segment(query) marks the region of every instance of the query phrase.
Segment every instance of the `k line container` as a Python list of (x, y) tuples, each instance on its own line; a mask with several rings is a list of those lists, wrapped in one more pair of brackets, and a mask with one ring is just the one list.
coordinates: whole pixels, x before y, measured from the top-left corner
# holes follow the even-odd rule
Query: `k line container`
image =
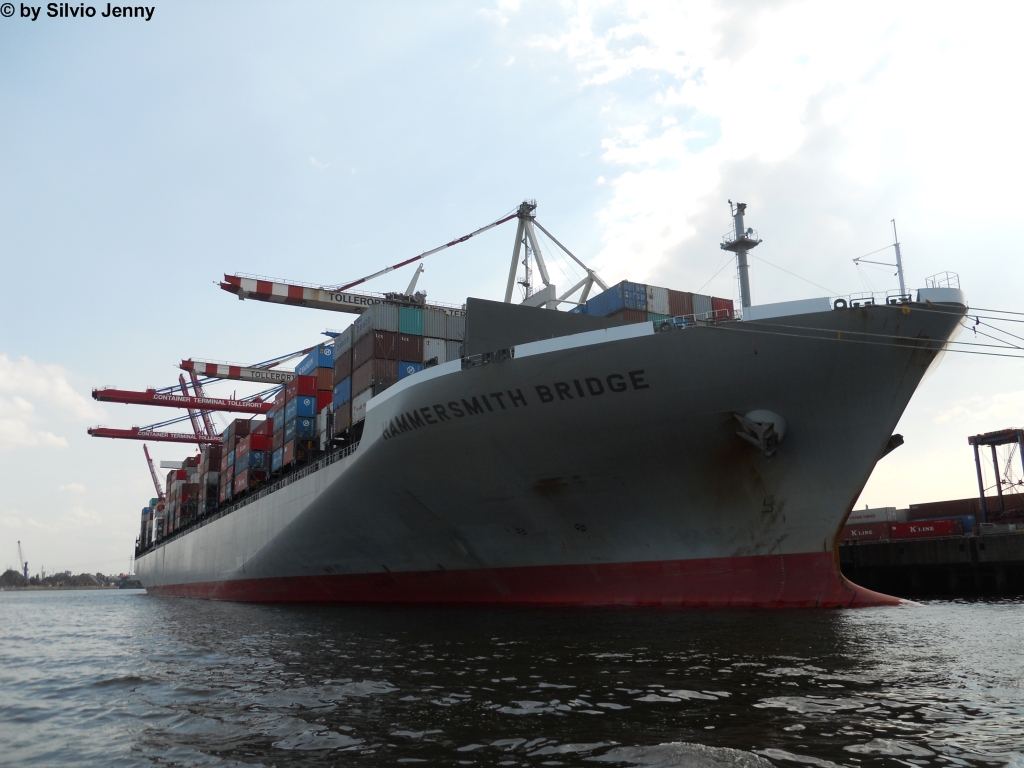
[(950, 519), (907, 522), (890, 524), (890, 536), (894, 539), (905, 539), (963, 535), (963, 523), (958, 517)]
[(338, 406), (334, 407), (333, 420), (333, 427), (334, 435), (339, 435), (344, 431), (351, 427), (351, 399)]
[(402, 358), (409, 360), (420, 360), (426, 362), (437, 357), (437, 363), (440, 364), (447, 362), (447, 342), (443, 339), (424, 337), (423, 350), (422, 356), (418, 358)]
[(646, 285), (647, 299), (647, 312), (662, 315), (670, 315), (669, 304), (668, 288)]
[(454, 314), (454, 313), (447, 314), (445, 339), (450, 340), (454, 340), (463, 341), (465, 337), (466, 318), (464, 313)]
[(423, 370), (423, 363), (419, 362), (399, 361), (398, 366), (398, 379), (401, 380), (407, 377), (415, 374)]
[(447, 315), (444, 310), (430, 307), (426, 307), (423, 311), (423, 335), (429, 337), (440, 338), (444, 339), (447, 335)]
[(373, 387), (356, 395), (352, 401), (352, 423), (355, 424), (365, 419), (366, 413), (366, 405), (373, 396), (374, 392)]
[(889, 529), (889, 524), (885, 522), (877, 522), (873, 523), (869, 523), (850, 525), (845, 526), (842, 530), (839, 538), (840, 542), (851, 541), (863, 541), (886, 540), (890, 538)]
[(398, 349), (399, 347), (398, 360), (418, 361), (423, 360), (423, 351), (424, 337), (410, 334), (399, 334), (398, 339)]
[(382, 304), (375, 304), (362, 313), (353, 323), (353, 345), (372, 330), (379, 330), (398, 333), (399, 327), (399, 306), (392, 304)]
[(424, 323), (423, 310), (418, 308), (408, 307), (401, 307), (399, 311), (399, 327), (398, 329), (400, 333), (424, 336)]

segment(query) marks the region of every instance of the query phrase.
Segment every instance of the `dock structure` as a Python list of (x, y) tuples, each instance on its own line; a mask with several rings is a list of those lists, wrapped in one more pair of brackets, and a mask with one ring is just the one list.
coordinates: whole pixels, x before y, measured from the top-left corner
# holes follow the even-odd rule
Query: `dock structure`
[(887, 594), (904, 597), (991, 596), (1024, 594), (1024, 531), (973, 536), (961, 536), (938, 538), (872, 541), (841, 544), (838, 549), (842, 574), (858, 585)]

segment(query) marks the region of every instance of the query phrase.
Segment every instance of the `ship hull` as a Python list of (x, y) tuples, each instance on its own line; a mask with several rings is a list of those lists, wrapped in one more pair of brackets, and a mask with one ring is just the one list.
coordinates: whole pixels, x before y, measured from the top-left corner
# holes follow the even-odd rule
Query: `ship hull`
[[(937, 357), (936, 341), (950, 338), (960, 317), (913, 308), (879, 306), (668, 332), (575, 343), (556, 349), (526, 345), (512, 359), (411, 382), (384, 393), (369, 412), (357, 452), (160, 546), (137, 559), (137, 574), (149, 591), (159, 594), (256, 601), (334, 601), (820, 607), (890, 604), (896, 600), (853, 586), (839, 574), (834, 541), (921, 378)], [(772, 461), (738, 436), (735, 415), (766, 408), (785, 417), (788, 429)]]

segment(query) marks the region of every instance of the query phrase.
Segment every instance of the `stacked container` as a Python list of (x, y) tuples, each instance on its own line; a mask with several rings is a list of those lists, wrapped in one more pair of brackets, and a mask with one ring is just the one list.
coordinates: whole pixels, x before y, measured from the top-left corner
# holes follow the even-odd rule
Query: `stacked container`
[(336, 337), (334, 343), (335, 348), (334, 361), (332, 401), (333, 429), (335, 435), (339, 434), (351, 426), (352, 364), (352, 347), (354, 335), (354, 325), (348, 328)]
[(571, 310), (572, 313), (618, 318), (630, 322), (661, 322), (670, 318), (693, 316), (699, 319), (730, 319), (733, 313), (733, 301), (694, 293), (675, 291), (660, 287), (623, 281)]
[[(296, 375), (284, 388), (284, 417), (281, 423), (280, 452), (280, 467), (288, 466), (298, 459), (306, 459), (316, 440), (316, 418), (321, 397), (318, 388), (320, 376)], [(272, 452), (270, 465), (272, 470), (276, 462)]]
[(212, 444), (203, 445), (199, 467), (199, 516), (205, 516), (211, 513), (218, 505), (218, 494), (220, 479), (220, 468), (223, 449), (222, 445)]
[(230, 423), (222, 436), (222, 451), (220, 481), (218, 497), (219, 502), (223, 503), (231, 499), (234, 494), (234, 483), (236, 448), (239, 441), (250, 434), (251, 428), (251, 423), (249, 419), (236, 419)]

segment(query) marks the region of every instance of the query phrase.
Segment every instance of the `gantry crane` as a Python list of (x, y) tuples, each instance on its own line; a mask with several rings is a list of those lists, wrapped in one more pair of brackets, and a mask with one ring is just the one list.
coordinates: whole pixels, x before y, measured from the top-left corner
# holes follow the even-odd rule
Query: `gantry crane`
[(148, 451), (148, 447), (144, 444), (144, 452), (151, 475), (157, 495), (158, 500), (162, 504), (166, 504), (166, 498), (163, 489), (160, 484), (153, 462)]
[(19, 564), (21, 567), (24, 579), (27, 581), (29, 577), (28, 572), (28, 563), (25, 559), (23, 553), (22, 546), (20, 540), (18, 540), (17, 543), (19, 559)]

